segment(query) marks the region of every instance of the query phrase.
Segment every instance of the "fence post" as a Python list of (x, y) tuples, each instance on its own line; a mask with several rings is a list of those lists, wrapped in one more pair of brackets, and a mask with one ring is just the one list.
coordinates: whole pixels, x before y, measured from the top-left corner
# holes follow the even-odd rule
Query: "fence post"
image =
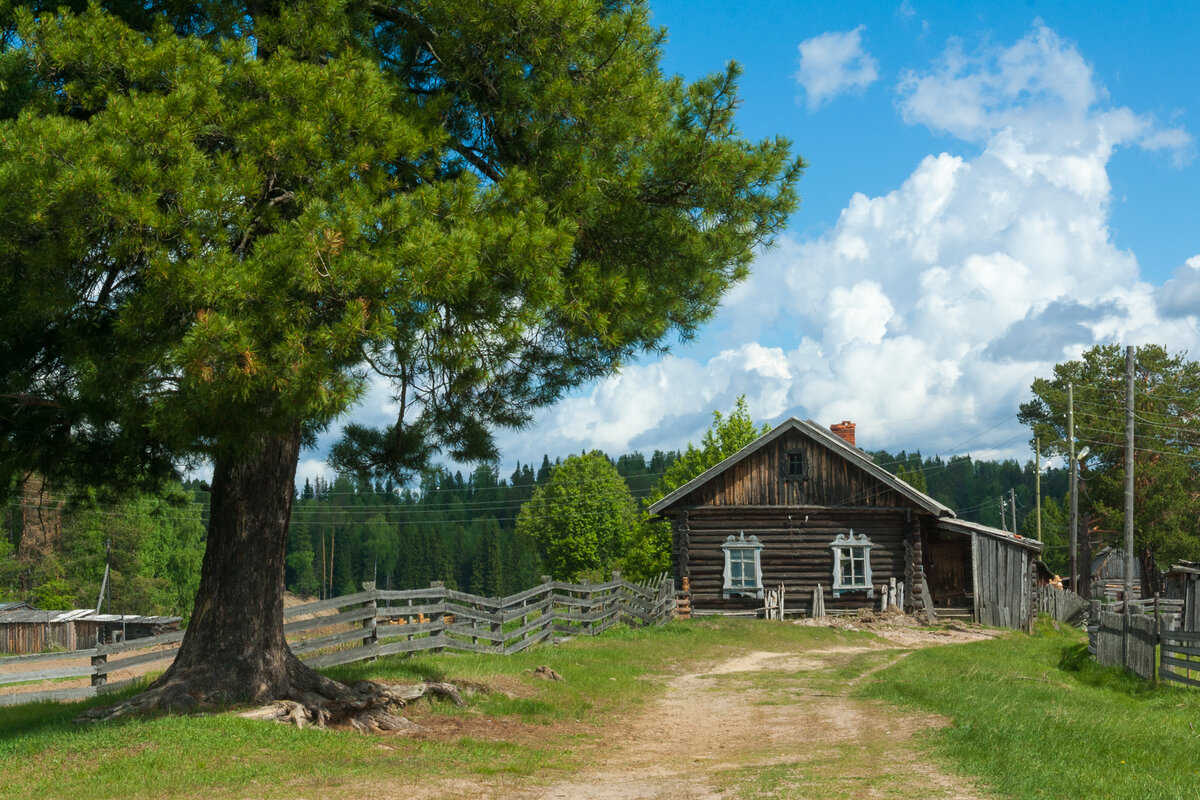
[(1159, 647), (1162, 641), (1161, 636), (1160, 593), (1156, 592), (1154, 598), (1154, 633), (1153, 648), (1156, 655), (1153, 657), (1152, 672), (1153, 681), (1157, 684), (1159, 680), (1159, 661), (1157, 655)]
[[(553, 590), (551, 589), (546, 596), (548, 602), (547, 613), (550, 618), (548, 623), (552, 631), (554, 626), (557, 622), (557, 610), (553, 600)], [(542, 584), (550, 584), (553, 580), (552, 576), (542, 574), (541, 579)], [(549, 637), (553, 640), (553, 631)]]
[[(90, 658), (92, 669), (102, 666), (106, 666), (107, 662), (107, 652), (100, 652)], [(92, 687), (99, 687), (105, 685), (107, 681), (107, 674), (97, 674), (93, 671), (90, 681)]]
[[(586, 612), (581, 616), (590, 616), (593, 611), (593, 602), (595, 593), (590, 587), (590, 579), (580, 579), (579, 590), (579, 600), (587, 600)], [(586, 619), (581, 622), (582, 628), (582, 632), (587, 635), (592, 635), (592, 620)], [(584, 606), (581, 604), (579, 607), (582, 613)]]
[[(361, 646), (365, 648), (374, 647), (378, 641), (377, 623), (378, 617), (378, 596), (376, 590), (376, 582), (362, 582), (362, 590), (369, 593), (369, 597), (363, 604), (363, 608), (371, 610), (371, 616), (362, 620), (361, 625), (364, 633)], [(366, 660), (375, 661), (378, 657), (373, 655)]]
[[(440, 590), (441, 597), (443, 608), (441, 612), (435, 614), (437, 622), (435, 623), (441, 627), (430, 631), (430, 636), (436, 636), (441, 635), (444, 639), (445, 623), (445, 611), (444, 607), (445, 599), (445, 585), (444, 581), (430, 581), (430, 590)], [(430, 649), (434, 653), (439, 653), (443, 651), (444, 647), (434, 647)], [(434, 620), (431, 616), (431, 622)]]

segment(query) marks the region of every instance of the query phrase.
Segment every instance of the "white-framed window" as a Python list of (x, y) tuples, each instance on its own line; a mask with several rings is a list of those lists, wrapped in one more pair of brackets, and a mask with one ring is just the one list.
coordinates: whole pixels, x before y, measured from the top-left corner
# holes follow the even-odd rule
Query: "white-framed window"
[(724, 553), (723, 598), (740, 597), (762, 598), (763, 594), (760, 556), (763, 546), (756, 536), (752, 535), (747, 538), (742, 530), (736, 538), (731, 534), (721, 547)]
[(839, 596), (842, 592), (865, 590), (868, 597), (874, 597), (870, 560), (870, 550), (874, 545), (865, 535), (855, 534), (851, 529), (848, 534), (837, 534), (830, 546), (833, 553), (833, 578), (832, 589), (834, 596)]

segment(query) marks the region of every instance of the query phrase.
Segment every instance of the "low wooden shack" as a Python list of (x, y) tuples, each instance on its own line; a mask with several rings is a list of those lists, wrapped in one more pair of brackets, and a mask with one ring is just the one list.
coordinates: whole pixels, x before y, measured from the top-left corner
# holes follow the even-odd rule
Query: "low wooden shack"
[(673, 569), (677, 583), (688, 577), (695, 613), (743, 613), (762, 606), (765, 591), (784, 586), (790, 611), (811, 614), (814, 606), (835, 614), (879, 607), (882, 593), (894, 584), (906, 609), (933, 607), (941, 615), (966, 616), (989, 625), (1027, 629), (1035, 613), (1032, 592), (1035, 576), (1033, 563), (1043, 547), (1040, 542), (956, 518), (955, 512), (879, 467), (854, 442), (854, 424), (845, 421), (832, 430), (793, 417), (649, 507), (650, 514), (671, 522)]
[(180, 629), (180, 617), (151, 617), (132, 615), (100, 615), (89, 609), (65, 610), (40, 610), (27, 603), (13, 603), (0, 608), (0, 652), (11, 654), (38, 653), (59, 650), (69, 651), (92, 648), (98, 643), (109, 643), (151, 636)]
[(98, 626), (79, 623), (77, 617), (87, 615), (87, 610), (80, 612), (41, 610), (24, 603), (24, 607), (0, 612), (0, 651), (12, 654), (38, 653), (56, 650), (73, 650), (95, 646)]
[[(1090, 582), (1092, 598), (1108, 602), (1124, 599), (1125, 561), (1124, 551), (1107, 545), (1093, 558), (1090, 568), (1091, 577)], [(1142, 599), (1142, 564), (1138, 558), (1133, 560), (1132, 600)]]

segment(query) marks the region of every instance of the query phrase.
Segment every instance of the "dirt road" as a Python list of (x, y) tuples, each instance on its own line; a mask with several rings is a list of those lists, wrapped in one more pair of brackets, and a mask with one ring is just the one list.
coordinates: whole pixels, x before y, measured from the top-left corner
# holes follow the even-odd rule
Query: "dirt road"
[[(853, 684), (911, 651), (896, 649), (894, 640), (874, 647), (849, 647), (794, 653), (751, 652), (703, 671), (674, 678), (662, 698), (613, 737), (606, 757), (595, 769), (551, 786), (514, 795), (532, 800), (597, 800), (775, 798), (983, 798), (986, 793), (923, 755), (914, 734), (944, 723), (941, 719), (847, 696)], [(953, 638), (909, 630), (895, 632), (905, 648), (946, 642)]]

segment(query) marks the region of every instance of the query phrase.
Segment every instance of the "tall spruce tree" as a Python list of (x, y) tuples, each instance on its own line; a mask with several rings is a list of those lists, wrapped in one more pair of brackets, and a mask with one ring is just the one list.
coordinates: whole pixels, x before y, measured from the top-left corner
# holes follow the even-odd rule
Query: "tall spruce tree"
[[(535, 409), (645, 352), (692, 335), (792, 211), (802, 165), (782, 139), (750, 144), (734, 129), (737, 66), (691, 84), (662, 75), (658, 64), (665, 32), (651, 26), (642, 0), (496, 0), (482, 9), (475, 0), (128, 3), (0, 5), (0, 339), (0, 487), (33, 470), (59, 485), (152, 486), (188, 462), (213, 464), (211, 515), (199, 592), (185, 640), (171, 668), (131, 705), (145, 709), (280, 698), (345, 697), (344, 688), (303, 665), (287, 648), (281, 624), (287, 529), (300, 446), (359, 400), (372, 372), (391, 382), (399, 414), (384, 431), (352, 426), (331, 460), (359, 475), (402, 475), (425, 466), (438, 449), (465, 461), (494, 458), (493, 429), (527, 423)], [(354, 583), (340, 551), (333, 566), (339, 588)]]

